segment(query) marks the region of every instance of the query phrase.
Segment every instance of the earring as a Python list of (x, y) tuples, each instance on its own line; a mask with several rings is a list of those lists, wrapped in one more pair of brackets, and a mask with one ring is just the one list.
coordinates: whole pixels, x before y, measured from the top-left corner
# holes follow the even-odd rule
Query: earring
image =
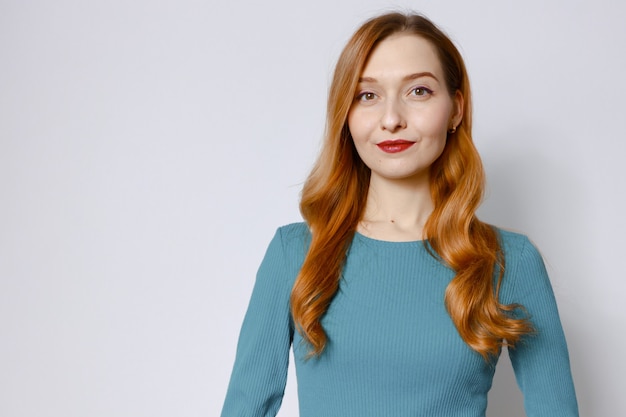
[(456, 126), (452, 126), (448, 131), (448, 133), (452, 134), (456, 132)]

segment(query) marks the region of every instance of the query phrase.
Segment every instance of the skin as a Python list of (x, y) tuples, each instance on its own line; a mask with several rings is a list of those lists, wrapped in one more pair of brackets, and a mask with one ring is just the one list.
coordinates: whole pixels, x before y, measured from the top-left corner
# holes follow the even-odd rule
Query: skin
[[(391, 241), (410, 241), (423, 239), (423, 227), (433, 208), (429, 184), (429, 168), (441, 154), (445, 146), (448, 130), (461, 122), (463, 107), (463, 98), (459, 92), (451, 93), (445, 84), (443, 70), (435, 49), (427, 40), (412, 34), (396, 34), (382, 41), (372, 52), (361, 75), (355, 99), (348, 116), (348, 125), (359, 156), (372, 171), (364, 217), (358, 228), (358, 232), (372, 238)], [(412, 145), (403, 147), (401, 152), (384, 152), (394, 147), (382, 147), (383, 142), (400, 140)]]

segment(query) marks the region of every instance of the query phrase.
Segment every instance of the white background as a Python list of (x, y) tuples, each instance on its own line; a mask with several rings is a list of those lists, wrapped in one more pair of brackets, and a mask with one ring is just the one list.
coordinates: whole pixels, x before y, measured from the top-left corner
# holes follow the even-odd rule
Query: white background
[[(298, 193), (318, 150), (323, 129), (326, 92), (334, 62), (352, 31), (365, 19), (392, 6), (389, 2), (369, 0), (297, 2), (285, 0), (250, 1), (135, 0), (84, 1), (0, 0), (0, 415), (4, 417), (219, 416), (234, 357), (237, 337), (260, 260), (277, 226), (299, 220)], [(543, 251), (552, 279), (568, 341), (582, 416), (626, 416), (624, 347), (626, 342), (625, 272), (625, 189), (626, 5), (617, 1), (475, 1), (415, 1), (396, 4), (422, 11), (450, 33), (465, 55), (473, 85), (475, 104), (475, 139), (489, 175), (489, 193), (480, 214), (484, 220), (527, 233)], [(489, 417), (522, 417), (521, 399), (507, 361), (502, 359), (490, 398)], [(297, 416), (297, 402), (292, 378), (280, 416)]]

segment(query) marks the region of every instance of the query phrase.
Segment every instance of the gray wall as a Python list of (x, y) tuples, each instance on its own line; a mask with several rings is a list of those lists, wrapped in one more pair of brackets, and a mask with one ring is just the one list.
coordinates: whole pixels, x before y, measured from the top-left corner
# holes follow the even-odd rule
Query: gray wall
[[(389, 7), (388, 2), (371, 0), (319, 1), (301, 5), (286, 0), (215, 2), (185, 0), (83, 1), (1, 0), (0, 13), (0, 416), (218, 416), (234, 358), (237, 335), (260, 260), (276, 226), (298, 220), (298, 192), (318, 149), (324, 121), (325, 96), (333, 64), (347, 37), (362, 20)], [(569, 345), (582, 416), (626, 416), (624, 347), (626, 320), (624, 267), (626, 149), (624, 129), (626, 6), (616, 1), (400, 1), (399, 6), (420, 9), (447, 30), (462, 48), (471, 74), (475, 101), (475, 138), (489, 174), (489, 193), (481, 213), (484, 220), (527, 233), (542, 250), (550, 271)], [(501, 361), (490, 403), (489, 416), (523, 417), (520, 398), (508, 363)], [(294, 380), (290, 380), (281, 416), (297, 416)]]

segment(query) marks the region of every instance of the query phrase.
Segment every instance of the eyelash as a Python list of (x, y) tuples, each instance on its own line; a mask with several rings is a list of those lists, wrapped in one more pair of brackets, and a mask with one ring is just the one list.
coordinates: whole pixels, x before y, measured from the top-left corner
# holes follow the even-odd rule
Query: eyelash
[[(426, 87), (421, 86), (419, 87), (415, 87), (410, 90), (410, 94), (418, 97), (422, 97), (427, 96), (432, 94), (433, 92), (432, 90)], [(374, 93), (369, 91), (364, 92), (360, 93), (356, 96), (356, 101), (370, 101), (376, 98), (378, 96)], [(424, 92), (421, 94), (415, 94), (419, 91)], [(372, 96), (368, 99), (367, 96)]]
[(417, 96), (423, 96), (430, 95), (434, 92), (428, 88), (421, 86), (423, 87), (416, 87), (411, 90), (411, 93), (413, 93), (419, 90), (421, 90), (425, 93), (421, 94), (413, 94)]
[[(367, 91), (361, 93), (359, 93), (356, 98), (358, 102), (359, 101), (369, 101), (373, 100), (373, 99), (378, 96), (375, 93)], [(365, 97), (369, 95), (374, 96), (370, 98), (367, 98)]]

